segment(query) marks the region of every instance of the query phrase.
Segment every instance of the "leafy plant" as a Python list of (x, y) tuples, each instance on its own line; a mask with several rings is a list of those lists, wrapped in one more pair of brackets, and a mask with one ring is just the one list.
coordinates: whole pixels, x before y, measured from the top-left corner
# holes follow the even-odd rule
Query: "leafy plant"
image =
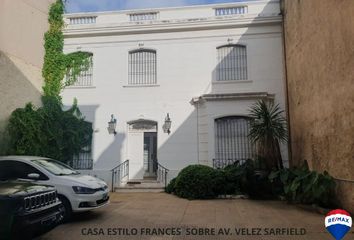
[(167, 193), (171, 193), (175, 192), (175, 190), (176, 178), (173, 178), (165, 188), (165, 192)]
[(305, 162), (303, 166), (299, 168), (287, 169), (282, 169), (278, 171), (273, 171), (269, 176), (270, 181), (273, 182), (277, 181), (281, 183), (283, 187), (283, 191), (282, 193), (289, 202), (301, 203), (306, 204), (317, 204), (324, 207), (329, 207), (333, 205), (333, 198), (334, 194), (335, 182), (333, 178), (326, 172), (322, 174), (315, 171), (310, 171), (306, 162)]
[(181, 171), (177, 177), (175, 183), (175, 194), (180, 197), (190, 199), (207, 199), (214, 198), (219, 195), (218, 186), (222, 183), (218, 171), (210, 167), (202, 165), (191, 165), (181, 170)]
[[(64, 39), (62, 31), (64, 26), (64, 21), (62, 16), (64, 12), (64, 5), (62, 0), (58, 0), (51, 5), (49, 12), (49, 29), (45, 34), (44, 38), (45, 42), (44, 46), (45, 50), (44, 62), (42, 72), (45, 83), (43, 88), (44, 94), (44, 105), (47, 98), (53, 98), (59, 101), (61, 100), (60, 94), (63, 88), (74, 83), (81, 72), (87, 70), (89, 67), (91, 59), (90, 58), (91, 54), (86, 52), (77, 52), (66, 54), (63, 53)], [(67, 81), (63, 81), (65, 75), (70, 72), (70, 77)]]
[(15, 110), (11, 115), (8, 126), (8, 131), (11, 137), (10, 142), (9, 154), (43, 156), (53, 158), (65, 162), (72, 160), (73, 156), (78, 154), (84, 147), (91, 145), (92, 131), (92, 127), (91, 123), (85, 121), (80, 112), (76, 103), (67, 111), (63, 111), (61, 105), (55, 100), (50, 104), (48, 103), (37, 109), (30, 103), (24, 108)]
[(245, 176), (246, 170), (245, 172), (245, 167), (236, 162), (235, 164), (229, 165), (223, 169), (219, 170), (224, 176), (223, 183), (219, 186), (221, 194), (230, 194), (241, 193), (241, 188), (242, 182)]
[(268, 170), (283, 168), (283, 165), (280, 150), (279, 142), (287, 142), (288, 137), (285, 118), (283, 116), (284, 111), (280, 110), (279, 105), (275, 105), (271, 102), (266, 102), (263, 100), (257, 102), (250, 108), (250, 112), (249, 116), (253, 119), (251, 122), (251, 128), (249, 136), (257, 145), (260, 157), (264, 159), (266, 167)]
[(232, 194), (248, 194), (250, 197), (260, 199), (269, 198), (273, 198), (270, 181), (268, 179), (266, 174), (260, 174), (255, 169), (253, 160), (249, 160), (243, 164), (236, 163), (228, 166), (223, 169), (214, 169), (207, 166), (199, 165), (192, 165), (183, 169), (176, 178), (172, 180), (166, 189), (167, 194), (172, 192), (181, 197), (191, 199), (197, 199), (214, 198), (219, 195)]

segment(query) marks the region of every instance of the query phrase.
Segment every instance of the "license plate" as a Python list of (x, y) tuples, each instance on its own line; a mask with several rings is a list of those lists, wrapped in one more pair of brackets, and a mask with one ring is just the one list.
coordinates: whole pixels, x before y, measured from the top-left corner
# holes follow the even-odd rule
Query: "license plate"
[(52, 216), (48, 218), (42, 220), (41, 223), (43, 225), (49, 225), (56, 221), (56, 216)]

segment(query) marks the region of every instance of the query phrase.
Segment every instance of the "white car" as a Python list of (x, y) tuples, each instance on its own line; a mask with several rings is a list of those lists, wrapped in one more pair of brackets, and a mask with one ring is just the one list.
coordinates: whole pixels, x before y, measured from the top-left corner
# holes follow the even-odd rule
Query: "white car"
[(57, 190), (59, 199), (61, 200), (65, 208), (64, 217), (66, 221), (71, 217), (72, 212), (78, 212), (92, 210), (103, 206), (109, 203), (109, 190), (107, 184), (103, 181), (94, 177), (86, 175), (82, 175), (68, 166), (58, 161), (51, 159), (41, 157), (27, 156), (7, 156), (3, 157), (0, 157), (0, 171), (6, 171), (9, 175), (15, 179), (35, 180), (38, 184), (53, 185)]

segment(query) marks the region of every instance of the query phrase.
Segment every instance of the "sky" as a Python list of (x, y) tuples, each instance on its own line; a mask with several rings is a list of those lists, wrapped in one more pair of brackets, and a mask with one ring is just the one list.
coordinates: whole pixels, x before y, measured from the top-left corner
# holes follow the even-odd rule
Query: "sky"
[(66, 12), (69, 13), (86, 12), (109, 11), (121, 10), (132, 9), (153, 8), (160, 7), (167, 7), (184, 6), (206, 4), (220, 3), (241, 2), (246, 0), (66, 0)]

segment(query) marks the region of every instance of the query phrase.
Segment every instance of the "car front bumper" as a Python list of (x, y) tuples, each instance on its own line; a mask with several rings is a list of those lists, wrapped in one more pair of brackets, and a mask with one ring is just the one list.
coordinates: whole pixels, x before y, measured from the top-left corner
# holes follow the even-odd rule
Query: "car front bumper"
[(12, 228), (12, 232), (16, 235), (21, 234), (26, 235), (31, 234), (35, 232), (41, 231), (55, 226), (62, 220), (63, 216), (63, 205), (59, 202), (55, 205), (50, 207), (43, 210), (32, 213), (27, 213), (23, 215), (15, 216)]
[(108, 189), (105, 191), (100, 191), (93, 194), (75, 194), (75, 198), (71, 201), (72, 209), (75, 212), (79, 212), (91, 210), (99, 208), (104, 206), (108, 204), (109, 202), (109, 193)]

